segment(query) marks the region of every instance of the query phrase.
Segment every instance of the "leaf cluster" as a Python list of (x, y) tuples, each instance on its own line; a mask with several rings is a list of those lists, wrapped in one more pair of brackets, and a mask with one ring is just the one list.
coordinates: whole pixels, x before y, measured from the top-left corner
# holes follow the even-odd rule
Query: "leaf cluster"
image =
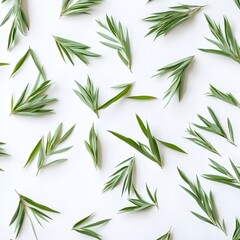
[(99, 88), (94, 86), (91, 80), (88, 75), (86, 87), (81, 85), (81, 84), (76, 81), (75, 81), (78, 87), (78, 90), (75, 89), (73, 90), (78, 97), (98, 116), (98, 111), (104, 109), (108, 107), (126, 95), (131, 89), (133, 85), (133, 83), (127, 84), (123, 84), (118, 86), (112, 87), (118, 89), (124, 89), (116, 95), (114, 97), (107, 101), (103, 104), (99, 106)]
[(80, 14), (88, 14), (92, 9), (92, 7), (96, 5), (101, 3), (104, 0), (78, 0), (74, 3), (71, 4), (72, 0), (63, 0), (62, 7), (61, 16), (73, 15)]
[(104, 38), (108, 42), (100, 42), (104, 45), (117, 51), (118, 55), (122, 61), (130, 70), (131, 72), (132, 60), (130, 42), (128, 31), (127, 28), (125, 31), (124, 29), (121, 23), (122, 22), (117, 22), (112, 18), (114, 17), (110, 16), (106, 15), (106, 24), (103, 23), (99, 20), (97, 20), (97, 23), (111, 35), (108, 35), (104, 33), (98, 32), (99, 35)]
[(75, 224), (72, 229), (73, 230), (80, 233), (91, 237), (96, 239), (101, 240), (102, 238), (102, 236), (98, 233), (92, 230), (92, 228), (103, 225), (109, 222), (112, 219), (106, 219), (91, 223), (92, 224), (83, 225), (87, 222), (88, 222), (93, 215), (93, 214), (90, 215), (82, 219)]
[(240, 0), (234, 0), (238, 8), (240, 9)]
[[(16, 35), (19, 30), (24, 36), (26, 33), (27, 28), (29, 31), (29, 24), (26, 15), (23, 10), (22, 7), (22, 0), (14, 0), (13, 3), (13, 5), (8, 12), (1, 23), (0, 26), (2, 26), (12, 17), (13, 19), (11, 27), (8, 38), (8, 42), (7, 47), (8, 49), (12, 48), (15, 44), (16, 40)], [(4, 2), (6, 1), (1, 1)]]
[(204, 148), (213, 153), (220, 155), (213, 145), (205, 138), (199, 133), (198, 132), (194, 130), (189, 126), (190, 127), (186, 130), (187, 132), (190, 136), (191, 137), (187, 137), (185, 138), (200, 146)]
[(100, 163), (99, 160), (99, 144), (98, 137), (96, 133), (93, 125), (90, 130), (89, 135), (89, 142), (85, 141), (85, 144), (86, 148), (90, 154), (93, 160), (94, 165), (97, 169), (98, 168)]
[(170, 73), (169, 79), (170, 78), (172, 78), (172, 83), (165, 93), (163, 99), (168, 98), (170, 98), (169, 99), (166, 104), (166, 107), (170, 101), (175, 94), (179, 95), (178, 96), (178, 100), (181, 101), (183, 94), (184, 85), (185, 77), (184, 79), (185, 72), (187, 68), (193, 60), (194, 56), (189, 56), (189, 57), (179, 60), (164, 67), (157, 70), (157, 74), (154, 76), (158, 76), (164, 74)]
[(72, 40), (59, 37), (55, 36), (53, 36), (55, 40), (55, 42), (63, 60), (64, 60), (64, 62), (66, 57), (74, 66), (74, 63), (71, 55), (74, 55), (81, 61), (85, 64), (88, 65), (89, 63), (88, 57), (100, 57), (100, 55), (89, 51), (90, 47), (86, 45)]
[(190, 212), (199, 219), (205, 222), (215, 226), (222, 230), (225, 234), (226, 232), (224, 220), (220, 223), (216, 208), (214, 199), (211, 190), (209, 194), (209, 195), (205, 192), (201, 185), (199, 180), (197, 176), (196, 179), (196, 183), (192, 183), (183, 172), (179, 169), (178, 170), (178, 171), (183, 181), (190, 187), (188, 188), (181, 186), (189, 195), (193, 197), (196, 202), (202, 210), (206, 215), (206, 217), (199, 214), (195, 212)]
[(123, 208), (119, 210), (120, 213), (135, 212), (139, 212), (150, 208), (156, 206), (158, 209), (157, 189), (153, 194), (149, 189), (147, 183), (146, 186), (146, 190), (150, 200), (152, 201), (150, 202), (149, 202), (143, 199), (134, 187), (134, 193), (136, 196), (136, 198), (128, 198), (128, 201), (134, 205)]
[(144, 19), (147, 22), (154, 24), (149, 28), (149, 32), (145, 35), (147, 36), (151, 34), (155, 34), (155, 39), (161, 35), (165, 35), (173, 29), (184, 22), (189, 19), (195, 14), (202, 9), (203, 6), (189, 5), (184, 4), (180, 4), (177, 6), (170, 7), (168, 11), (162, 12), (158, 12), (154, 13), (150, 16)]
[(228, 136), (221, 125), (214, 112), (210, 107), (208, 107), (208, 111), (213, 121), (214, 122), (211, 122), (202, 116), (200, 115), (198, 115), (199, 119), (201, 120), (204, 125), (199, 125), (194, 123), (193, 125), (200, 129), (216, 134), (224, 138), (230, 142), (231, 144), (235, 145), (234, 140), (234, 134), (231, 122), (228, 117), (227, 119), (227, 123), (228, 127), (229, 137)]
[(207, 93), (207, 96), (210, 96), (218, 99), (230, 104), (239, 108), (240, 108), (240, 104), (238, 100), (231, 94), (233, 93), (225, 93), (214, 87), (215, 86), (210, 85), (210, 92)]
[(33, 223), (33, 222), (29, 214), (30, 213), (34, 216), (38, 223), (42, 226), (41, 220), (46, 221), (52, 220), (52, 218), (47, 215), (46, 212), (51, 213), (59, 213), (58, 211), (36, 202), (29, 198), (20, 194), (18, 194), (19, 198), (19, 201), (18, 206), (11, 220), (10, 225), (15, 224), (16, 239), (20, 233), (24, 223), (25, 218), (28, 217), (31, 224), (32, 229), (34, 233), (36, 240), (38, 239), (36, 233)]
[(232, 240), (239, 240), (240, 238), (240, 224), (238, 219), (236, 219), (235, 231), (234, 232), (232, 238)]
[(53, 135), (49, 132), (45, 143), (44, 137), (41, 138), (36, 145), (29, 156), (29, 157), (24, 166), (24, 167), (28, 167), (38, 155), (37, 169), (37, 173), (38, 175), (39, 171), (46, 168), (63, 162), (67, 160), (66, 158), (63, 158), (50, 161), (51, 162), (47, 161), (50, 156), (60, 154), (65, 152), (72, 148), (72, 146), (66, 147), (59, 149), (59, 146), (63, 143), (69, 138), (73, 131), (75, 127), (75, 125), (70, 128), (66, 133), (63, 133), (63, 125), (64, 124), (60, 123)]
[(34, 85), (29, 91), (29, 84), (27, 84), (27, 85), (16, 102), (15, 103), (14, 98), (12, 95), (11, 104), (11, 114), (29, 116), (36, 116), (49, 114), (54, 113), (54, 109), (46, 109), (47, 106), (57, 101), (57, 99), (55, 98), (49, 98), (48, 94), (47, 92), (52, 85), (52, 84), (51, 80), (46, 80), (42, 79), (42, 74), (41, 76), (40, 72)]
[(123, 182), (122, 187), (122, 194), (127, 191), (129, 196), (134, 187), (133, 183), (133, 179), (135, 164), (135, 157), (130, 157), (119, 164), (114, 168), (118, 168), (109, 178), (111, 179), (106, 183), (105, 184), (103, 191), (103, 192), (114, 189), (117, 186), (122, 182)]
[(215, 22), (207, 15), (205, 15), (209, 28), (216, 40), (211, 40), (213, 39), (206, 38), (209, 42), (216, 46), (219, 49), (202, 49), (204, 48), (198, 49), (205, 52), (206, 52), (224, 56), (230, 58), (239, 63), (240, 63), (240, 48), (235, 36), (234, 35), (232, 31), (232, 28), (227, 18), (228, 17), (224, 17), (224, 29), (222, 29), (220, 25)]
[(228, 171), (225, 167), (219, 164), (215, 161), (211, 159), (209, 159), (211, 163), (210, 166), (212, 168), (218, 172), (219, 173), (218, 175), (208, 174), (204, 174), (203, 177), (211, 181), (218, 182), (224, 184), (240, 189), (240, 172), (237, 166), (230, 160), (230, 164), (234, 173), (235, 173), (235, 176)]

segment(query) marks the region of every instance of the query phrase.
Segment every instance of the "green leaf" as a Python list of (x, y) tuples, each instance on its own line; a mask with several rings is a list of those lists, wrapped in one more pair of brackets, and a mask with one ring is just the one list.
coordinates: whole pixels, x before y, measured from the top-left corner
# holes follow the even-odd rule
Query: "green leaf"
[(128, 31), (127, 29), (124, 30), (122, 25), (121, 22), (116, 22), (112, 16), (110, 16), (106, 15), (106, 24), (102, 23), (99, 19), (97, 22), (101, 28), (102, 27), (108, 34), (109, 32), (110, 36), (106, 34), (98, 32), (99, 35), (105, 39), (109, 41), (110, 42), (100, 42), (104, 45), (115, 50), (117, 50), (118, 55), (122, 61), (130, 70), (131, 72), (132, 63), (132, 59), (130, 45), (130, 41)]
[(157, 141), (168, 148), (172, 149), (172, 150), (186, 154), (187, 154), (183, 149), (179, 147), (172, 143), (167, 142), (159, 140), (158, 138)]
[(64, 53), (67, 58), (68, 58), (70, 62), (74, 65), (71, 55), (75, 55), (78, 59), (87, 65), (89, 64), (88, 57), (99, 57), (100, 55), (89, 51), (90, 47), (84, 44), (78, 42), (63, 38), (55, 36), (53, 36), (55, 40), (56, 44), (63, 59), (65, 62)]
[(174, 6), (169, 9), (168, 11), (160, 12), (153, 13), (152, 15), (144, 19), (147, 22), (154, 24), (149, 28), (149, 32), (145, 35), (147, 36), (151, 34), (155, 34), (155, 39), (161, 35), (165, 35), (173, 29), (184, 22), (191, 18), (204, 7), (202, 6), (189, 5), (179, 4), (178, 6)]
[(131, 84), (126, 84), (126, 85), (122, 91), (118, 94), (109, 100), (105, 103), (103, 104), (99, 107), (98, 108), (97, 110), (101, 110), (106, 108), (113, 104), (113, 103), (117, 101), (126, 95), (131, 89), (133, 85), (133, 83), (129, 83)]
[(127, 99), (136, 100), (144, 100), (142, 101), (147, 100), (156, 100), (157, 98), (153, 96), (145, 95), (137, 95), (135, 96), (128, 96)]
[[(236, 219), (235, 229), (232, 237), (232, 240), (239, 240), (240, 238), (240, 224), (238, 219)], [(239, 4), (240, 6), (240, 3)]]

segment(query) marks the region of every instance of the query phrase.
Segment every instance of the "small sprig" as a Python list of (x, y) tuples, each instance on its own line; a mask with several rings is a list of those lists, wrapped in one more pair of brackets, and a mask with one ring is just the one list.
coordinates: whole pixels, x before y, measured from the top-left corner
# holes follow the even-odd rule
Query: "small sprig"
[(94, 227), (103, 225), (109, 222), (112, 219), (106, 219), (91, 223), (92, 224), (82, 225), (85, 224), (92, 216), (93, 218), (93, 214), (90, 215), (82, 219), (75, 224), (72, 229), (73, 230), (87, 236), (100, 240), (102, 239), (102, 236), (96, 232), (91, 229), (94, 228)]
[(240, 189), (240, 172), (237, 166), (236, 166), (229, 158), (232, 169), (235, 174), (235, 176), (228, 171), (225, 167), (219, 164), (215, 161), (211, 159), (209, 159), (211, 163), (212, 164), (208, 165), (222, 175), (204, 174), (203, 177), (211, 181), (218, 182), (224, 184)]
[(51, 132), (49, 132), (47, 138), (46, 143), (45, 145), (44, 137), (41, 138), (36, 145), (30, 155), (27, 161), (24, 166), (24, 168), (28, 167), (38, 155), (37, 172), (38, 175), (39, 171), (46, 168), (63, 162), (67, 160), (66, 158), (49, 161), (47, 161), (50, 156), (62, 153), (67, 151), (72, 148), (72, 146), (66, 147), (59, 149), (58, 148), (59, 146), (69, 138), (73, 131), (75, 127), (75, 125), (70, 128), (64, 135), (62, 131), (63, 129), (63, 124), (61, 123), (59, 124), (52, 137)]
[(224, 56), (230, 58), (239, 63), (240, 63), (240, 47), (234, 35), (233, 34), (231, 26), (227, 18), (228, 17), (224, 17), (224, 30), (221, 29), (220, 25), (219, 25), (212, 20), (211, 19), (208, 15), (205, 15), (207, 21), (209, 26), (209, 28), (212, 33), (216, 39), (217, 40), (212, 40), (208, 38), (206, 38), (208, 41), (215, 45), (218, 49), (198, 49), (205, 52), (206, 52)]
[(211, 152), (216, 154), (219, 155), (221, 155), (218, 152), (209, 141), (204, 138), (201, 134), (194, 130), (189, 126), (190, 127), (186, 130), (187, 132), (191, 137), (187, 137), (185, 138), (204, 148)]
[[(9, 31), (8, 43), (7, 47), (8, 49), (12, 48), (15, 44), (16, 40), (16, 35), (19, 30), (24, 36), (26, 33), (27, 28), (29, 31), (29, 24), (26, 15), (23, 10), (22, 7), (22, 0), (14, 0), (13, 3), (13, 5), (8, 12), (0, 25), (1, 26), (3, 26), (12, 16), (13, 20), (10, 32)], [(6, 1), (1, 1), (4, 2)]]
[(210, 92), (207, 93), (207, 96), (215, 97), (216, 98), (230, 104), (239, 108), (240, 108), (240, 104), (238, 100), (231, 94), (233, 93), (225, 93), (214, 87), (215, 86), (210, 85)]
[(165, 93), (163, 99), (167, 98), (168, 97), (169, 99), (166, 104), (165, 106), (167, 106), (170, 101), (175, 94), (178, 94), (178, 100), (181, 101), (183, 94), (184, 85), (185, 77), (184, 79), (185, 72), (187, 68), (192, 61), (194, 57), (195, 56), (189, 56), (189, 57), (179, 60), (164, 67), (157, 70), (157, 74), (154, 76), (157, 76), (168, 73), (172, 73), (170, 75), (170, 77), (174, 78), (172, 79), (172, 83), (171, 85)]
[(54, 113), (54, 109), (46, 109), (45, 107), (57, 101), (57, 99), (55, 98), (49, 98), (47, 91), (52, 85), (52, 84), (51, 80), (44, 80), (42, 79), (42, 75), (39, 73), (38, 77), (34, 85), (30, 91), (29, 90), (29, 84), (27, 84), (27, 85), (22, 93), (16, 103), (14, 103), (14, 98), (12, 95), (11, 104), (11, 114), (17, 115), (32, 116), (36, 116), (49, 114)]
[(21, 68), (29, 56), (31, 56), (31, 58), (33, 61), (39, 72), (42, 76), (44, 80), (48, 80), (46, 79), (46, 75), (41, 64), (40, 63), (34, 51), (29, 47), (29, 48), (23, 56), (19, 60), (16, 64), (11, 74), (11, 77), (13, 77)]
[(89, 14), (89, 13), (92, 9), (92, 7), (96, 5), (101, 3), (104, 0), (77, 0), (75, 3), (71, 4), (72, 0), (63, 0), (62, 7), (61, 16), (73, 15), (80, 14)]
[(89, 76), (88, 75), (87, 82), (87, 83), (85, 87), (81, 85), (81, 84), (76, 81), (75, 81), (79, 89), (77, 90), (73, 90), (78, 97), (98, 116), (98, 104), (99, 92), (99, 88), (94, 87), (94, 86)]
[(151, 203), (143, 199), (136, 190), (134, 187), (134, 192), (136, 196), (136, 198), (129, 198), (128, 201), (134, 205), (132, 206), (126, 207), (119, 210), (120, 213), (135, 212), (139, 212), (150, 208), (155, 206), (156, 207), (158, 208), (157, 191), (156, 189), (154, 193), (151, 193), (149, 189), (147, 183), (146, 186), (146, 190), (149, 197), (151, 201)]
[(124, 84), (117, 86), (116, 86), (112, 88), (119, 89), (123, 89), (122, 91), (109, 100), (103, 104), (99, 106), (99, 101), (98, 103), (99, 95), (99, 88), (94, 86), (91, 80), (88, 75), (86, 87), (81, 85), (81, 84), (76, 81), (75, 81), (78, 87), (78, 90), (75, 89), (73, 90), (78, 97), (90, 108), (91, 108), (94, 113), (99, 117), (98, 111), (104, 109), (108, 107), (126, 95), (131, 89), (133, 85), (133, 83), (128, 84)]
[(131, 54), (130, 41), (128, 31), (128, 29), (124, 30), (122, 25), (121, 22), (117, 22), (112, 18), (114, 17), (106, 15), (106, 24), (103, 23), (99, 20), (97, 20), (97, 23), (104, 29), (109, 33), (112, 35), (110, 36), (100, 32), (97, 33), (109, 42), (100, 42), (104, 45), (113, 49), (117, 50), (118, 55), (122, 61), (130, 70), (131, 72), (132, 60)]
[(184, 150), (174, 144), (168, 142), (162, 141), (154, 137), (151, 132), (150, 128), (147, 121), (145, 125), (140, 117), (137, 114), (136, 117), (138, 124), (143, 133), (148, 140), (149, 144), (149, 146), (146, 145), (140, 142), (124, 136), (118, 133), (112, 131), (108, 131), (111, 133), (116, 137), (123, 141), (134, 148), (139, 152), (149, 159), (158, 164), (161, 168), (163, 167), (163, 163), (160, 154), (160, 150), (159, 150), (157, 142), (158, 142), (166, 147), (178, 152), (185, 153), (186, 153)]
[(203, 8), (203, 6), (189, 5), (179, 4), (181, 5), (170, 7), (169, 11), (153, 13), (152, 16), (150, 16), (144, 19), (145, 21), (153, 23), (153, 25), (149, 28), (149, 32), (145, 35), (147, 36), (153, 33), (155, 34), (155, 39), (161, 35), (165, 35), (173, 29), (185, 21), (189, 19), (195, 14)]
[(196, 202), (206, 215), (207, 217), (201, 215), (195, 212), (191, 212), (192, 214), (201, 220), (212, 225), (219, 228), (220, 229), (226, 234), (226, 232), (224, 220), (220, 223), (215, 204), (213, 196), (211, 190), (209, 194), (209, 195), (205, 192), (201, 185), (199, 180), (197, 176), (196, 179), (196, 183), (192, 183), (183, 172), (179, 169), (178, 170), (178, 171), (181, 177), (184, 181), (184, 182), (188, 184), (189, 188), (189, 189), (185, 187), (181, 186), (186, 192), (194, 198)]
[(157, 239), (158, 240), (170, 240), (171, 238), (171, 228), (167, 233)]
[(238, 8), (240, 9), (240, 0), (234, 0)]
[(112, 131), (108, 131), (116, 137), (128, 144), (134, 148), (139, 152), (145, 156), (149, 159), (156, 163), (161, 167), (163, 165), (156, 139), (155, 138), (152, 134), (149, 126), (147, 122), (146, 123), (146, 127), (145, 125), (138, 115), (136, 115), (136, 116), (139, 126), (144, 134), (147, 138), (149, 143), (149, 146), (146, 145), (138, 141), (134, 141), (133, 139), (126, 137), (118, 133)]
[(19, 201), (18, 206), (11, 220), (10, 225), (15, 224), (15, 228), (16, 238), (18, 237), (24, 224), (24, 221), (26, 217), (29, 219), (31, 226), (32, 229), (36, 240), (38, 240), (38, 239), (34, 225), (33, 221), (30, 215), (30, 214), (35, 217), (35, 218), (41, 227), (42, 225), (41, 220), (43, 220), (48, 222), (53, 219), (47, 215), (46, 212), (51, 213), (55, 213), (59, 214), (59, 212), (53, 209), (41, 204), (36, 202), (29, 198), (18, 193), (17, 193), (19, 197)]
[(133, 177), (135, 165), (135, 157), (130, 157), (122, 162), (116, 166), (117, 170), (109, 177), (110, 179), (105, 185), (103, 191), (103, 192), (114, 189), (114, 188), (122, 182), (123, 182), (122, 189), (122, 194), (127, 191), (129, 196), (134, 187), (133, 184)]
[(100, 164), (99, 159), (99, 144), (98, 137), (95, 131), (94, 126), (93, 124), (89, 133), (89, 142), (85, 141), (85, 144), (86, 148), (90, 154), (91, 156), (95, 167), (98, 168)]
[(89, 51), (90, 47), (84, 44), (78, 42), (63, 38), (55, 36), (53, 36), (55, 40), (57, 47), (64, 61), (65, 61), (65, 56), (74, 66), (74, 64), (73, 60), (71, 56), (72, 54), (74, 55), (81, 61), (87, 65), (89, 64), (88, 56), (89, 57), (100, 57), (100, 55)]
[(207, 120), (207, 119), (200, 115), (198, 115), (199, 119), (203, 122), (204, 126), (199, 125), (194, 123), (193, 125), (200, 129), (213, 133), (220, 136), (224, 138), (229, 142), (234, 145), (235, 145), (234, 140), (234, 134), (231, 122), (228, 117), (227, 119), (227, 123), (228, 127), (229, 137), (228, 137), (220, 123), (216, 116), (216, 115), (213, 110), (209, 107), (208, 106), (208, 110), (211, 117), (213, 121), (213, 123)]
[(235, 231), (234, 232), (232, 238), (232, 240), (239, 240), (240, 238), (240, 224), (238, 219), (236, 219)]

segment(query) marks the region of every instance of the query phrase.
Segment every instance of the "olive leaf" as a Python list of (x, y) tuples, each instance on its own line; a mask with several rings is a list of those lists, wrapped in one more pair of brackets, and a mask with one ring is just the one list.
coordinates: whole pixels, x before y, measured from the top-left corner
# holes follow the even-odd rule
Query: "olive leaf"
[(178, 96), (178, 99), (180, 102), (183, 96), (184, 85), (185, 79), (184, 75), (187, 68), (193, 60), (194, 56), (189, 56), (189, 57), (181, 59), (166, 66), (157, 70), (157, 74), (154, 76), (157, 76), (168, 73), (171, 73), (169, 77), (173, 78), (171, 86), (168, 88), (164, 95), (163, 99), (168, 98), (169, 98), (165, 106), (167, 106), (170, 101), (175, 94), (179, 95)]
[(122, 187), (122, 194), (127, 191), (129, 196), (134, 187), (133, 183), (133, 179), (135, 164), (135, 157), (130, 157), (122, 162), (116, 166), (117, 170), (109, 177), (110, 179), (104, 186), (103, 192), (114, 189), (117, 186), (122, 182), (123, 182)]
[(231, 94), (233, 93), (225, 93), (216, 88), (212, 85), (210, 85), (210, 92), (207, 93), (207, 96), (209, 96), (213, 97), (230, 104), (239, 108), (240, 108), (240, 104), (238, 100)]
[(186, 130), (187, 132), (190, 136), (191, 137), (187, 137), (185, 138), (200, 146), (208, 150), (209, 151), (218, 155), (220, 155), (213, 145), (199, 133), (198, 132), (194, 130), (189, 126), (190, 127)]
[(205, 192), (201, 185), (199, 180), (197, 176), (196, 179), (196, 183), (192, 183), (182, 171), (178, 168), (178, 171), (183, 181), (190, 187), (188, 188), (181, 186), (188, 194), (194, 198), (196, 202), (202, 210), (205, 213), (206, 217), (199, 214), (195, 212), (190, 212), (199, 219), (214, 226), (219, 228), (220, 229), (226, 234), (224, 219), (221, 224), (216, 209), (215, 203), (212, 192), (210, 191), (209, 195)]
[(213, 110), (209, 107), (208, 106), (208, 111), (213, 121), (214, 122), (211, 122), (202, 116), (200, 115), (198, 115), (198, 117), (202, 122), (204, 124), (203, 126), (198, 124), (193, 123), (193, 125), (200, 129), (213, 133), (220, 136), (224, 138), (229, 142), (234, 145), (235, 145), (234, 138), (234, 134), (231, 122), (229, 118), (227, 118), (227, 122), (228, 128), (229, 136), (226, 134), (222, 126), (216, 116), (216, 115)]
[(19, 98), (15, 103), (14, 98), (12, 95), (11, 104), (11, 114), (17, 115), (32, 116), (36, 116), (49, 114), (54, 113), (54, 110), (45, 108), (46, 107), (51, 104), (57, 101), (57, 99), (55, 98), (49, 98), (48, 94), (47, 92), (52, 85), (52, 84), (51, 80), (46, 80), (42, 79), (42, 76), (40, 72), (34, 85), (29, 91), (29, 85), (28, 83)]
[[(8, 42), (7, 47), (8, 49), (13, 48), (16, 42), (16, 35), (19, 30), (23, 35), (25, 35), (27, 30), (29, 30), (29, 24), (26, 15), (23, 10), (22, 5), (22, 0), (13, 0), (13, 5), (8, 12), (1, 23), (0, 26), (2, 26), (12, 17), (13, 19), (11, 27), (8, 38)], [(4, 2), (6, 1), (1, 1)]]
[(90, 215), (80, 220), (73, 226), (72, 230), (73, 230), (87, 236), (100, 240), (102, 239), (102, 236), (98, 233), (92, 230), (92, 228), (103, 225), (109, 222), (112, 219), (106, 219), (91, 223), (92, 224), (83, 225), (85, 224), (92, 218), (94, 214), (90, 214)]
[(171, 240), (171, 230), (169, 230), (169, 231), (157, 239), (158, 240)]
[(55, 42), (63, 60), (65, 61), (65, 57), (66, 58), (74, 65), (73, 59), (72, 59), (71, 55), (75, 55), (78, 59), (87, 65), (89, 64), (88, 56), (89, 57), (100, 57), (100, 55), (89, 51), (90, 47), (86, 45), (72, 40), (59, 37), (55, 36), (53, 36), (55, 40)]
[(118, 86), (112, 87), (118, 89), (123, 89), (122, 91), (103, 104), (99, 106), (99, 100), (98, 102), (99, 96), (99, 88), (94, 86), (94, 85), (89, 76), (88, 77), (86, 86), (81, 85), (81, 84), (76, 81), (75, 81), (78, 87), (78, 90), (75, 89), (73, 90), (75, 93), (80, 99), (82, 101), (99, 117), (98, 111), (106, 108), (125, 96), (131, 89), (133, 85), (133, 83), (127, 84), (123, 84)]
[(60, 148), (59, 150), (60, 145), (66, 141), (69, 138), (73, 131), (75, 127), (75, 125), (70, 128), (66, 133), (63, 133), (63, 125), (61, 122), (53, 134), (53, 136), (50, 131), (47, 136), (46, 143), (45, 142), (44, 137), (41, 138), (36, 145), (29, 156), (29, 157), (24, 166), (24, 168), (28, 167), (38, 155), (37, 170), (37, 174), (38, 174), (40, 170), (50, 167), (63, 162), (67, 160), (66, 158), (62, 158), (49, 161), (48, 160), (49, 157), (55, 155), (63, 153), (67, 151), (72, 148), (72, 146)]
[(98, 137), (96, 133), (94, 128), (94, 124), (93, 124), (90, 130), (89, 135), (89, 142), (85, 141), (84, 140), (86, 148), (90, 154), (91, 156), (95, 167), (98, 168), (100, 164), (99, 159), (99, 144)]
[(230, 58), (239, 63), (240, 63), (240, 48), (235, 36), (234, 35), (232, 31), (232, 28), (227, 18), (228, 17), (224, 17), (224, 29), (221, 29), (220, 25), (215, 22), (207, 15), (205, 15), (209, 28), (216, 40), (211, 40), (213, 39), (206, 38), (209, 42), (216, 46), (219, 49), (206, 49), (200, 48), (199, 50), (209, 53), (220, 55)]
[(155, 39), (161, 35), (165, 35), (173, 29), (184, 22), (192, 17), (204, 7), (204, 6), (189, 5), (183, 4), (179, 4), (178, 6), (174, 6), (169, 8), (171, 10), (163, 12), (158, 12), (154, 13), (150, 16), (143, 19), (147, 22), (153, 23), (153, 25), (149, 28), (149, 32), (145, 35), (147, 36), (151, 34), (155, 34)]
[(46, 75), (44, 71), (42, 66), (41, 65), (39, 60), (36, 55), (34, 51), (29, 47), (25, 54), (19, 59), (14, 68), (11, 74), (11, 77), (13, 77), (21, 68), (25, 62), (28, 57), (31, 56), (31, 58), (33, 61), (39, 72), (42, 76), (44, 80), (48, 80), (46, 79)]
[(209, 159), (211, 163), (209, 166), (215, 170), (220, 174), (218, 175), (208, 174), (204, 174), (203, 177), (211, 181), (218, 182), (224, 184), (240, 189), (240, 174), (239, 167), (238, 167), (229, 159), (232, 170), (235, 174), (235, 176), (231, 173), (223, 166), (219, 164), (215, 161), (211, 159)]
[(98, 32), (98, 34), (106, 40), (108, 41), (104, 42), (100, 42), (104, 45), (117, 51), (118, 55), (122, 61), (130, 70), (131, 71), (132, 64), (132, 60), (130, 42), (128, 30), (124, 30), (123, 26), (122, 26), (121, 22), (116, 22), (112, 16), (110, 16), (106, 15), (106, 24), (102, 23), (99, 19), (97, 22), (106, 32), (110, 34), (111, 35), (108, 35), (104, 33)]
[(128, 201), (134, 205), (123, 208), (119, 210), (120, 213), (135, 212), (139, 212), (150, 208), (155, 206), (156, 207), (158, 208), (157, 189), (153, 194), (149, 189), (147, 183), (146, 185), (146, 189), (148, 196), (151, 201), (152, 202), (149, 202), (143, 199), (140, 195), (136, 190), (134, 187), (134, 193), (136, 197), (137, 198), (129, 198)]
[(32, 217), (34, 217), (41, 227), (42, 225), (41, 220), (45, 221), (50, 222), (48, 221), (53, 219), (45, 213), (55, 213), (59, 214), (60, 212), (34, 201), (31, 199), (18, 193), (17, 193), (19, 197), (19, 201), (18, 206), (11, 220), (10, 225), (14, 224), (15, 228), (16, 238), (18, 237), (23, 227), (26, 217), (29, 221), (36, 240), (38, 240), (38, 239)]
[(96, 5), (101, 3), (104, 0), (78, 0), (74, 3), (71, 4), (72, 0), (63, 0), (62, 7), (61, 16), (71, 15), (80, 14), (88, 14), (92, 9), (92, 7)]

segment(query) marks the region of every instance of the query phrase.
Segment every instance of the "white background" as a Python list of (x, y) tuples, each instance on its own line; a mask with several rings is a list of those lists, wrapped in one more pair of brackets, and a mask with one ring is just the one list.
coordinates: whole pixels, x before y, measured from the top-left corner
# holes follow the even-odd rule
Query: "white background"
[[(153, 12), (166, 10), (170, 6), (177, 4), (175, 0), (155, 0), (147, 6), (144, 0), (106, 0), (89, 15), (59, 18), (61, 7), (61, 0), (25, 1), (31, 28), (26, 37), (20, 36), (15, 48), (7, 53), (6, 49), (10, 22), (0, 28), (0, 62), (11, 62), (11, 66), (1, 67), (0, 86), (0, 141), (7, 142), (6, 149), (13, 156), (0, 160), (0, 166), (6, 171), (0, 174), (0, 240), (8, 240), (14, 238), (14, 227), (9, 227), (10, 220), (17, 206), (18, 198), (14, 190), (61, 212), (61, 215), (51, 215), (54, 220), (50, 224), (44, 223), (44, 229), (35, 223), (39, 240), (63, 240), (90, 239), (70, 230), (75, 222), (93, 212), (97, 213), (95, 219), (112, 218), (110, 223), (97, 229), (106, 240), (149, 240), (156, 239), (172, 227), (173, 239), (184, 240), (226, 240), (231, 238), (235, 225), (235, 217), (240, 217), (239, 199), (240, 195), (239, 190), (200, 178), (205, 191), (213, 190), (220, 218), (224, 218), (227, 226), (228, 238), (218, 229), (199, 220), (191, 214), (190, 210), (202, 213), (194, 201), (179, 185), (183, 183), (177, 172), (177, 165), (193, 180), (198, 175), (211, 172), (208, 159), (210, 157), (229, 168), (228, 156), (238, 165), (240, 150), (222, 139), (204, 131), (204, 136), (211, 141), (221, 154), (223, 158), (217, 157), (185, 139), (186, 135), (185, 131), (189, 123), (197, 120), (196, 113), (208, 116), (207, 106), (212, 107), (222, 123), (226, 126), (226, 117), (231, 117), (238, 146), (240, 133), (239, 119), (240, 113), (238, 109), (205, 95), (210, 83), (226, 92), (231, 91), (234, 95), (239, 96), (240, 79), (239, 78), (240, 66), (230, 59), (201, 52), (197, 48), (204, 47), (213, 47), (203, 37), (212, 37), (203, 14), (207, 13), (217, 22), (223, 22), (223, 14), (229, 18), (236, 36), (240, 39), (240, 12), (235, 5), (233, 0), (199, 0), (193, 1), (185, 0), (184, 3), (208, 6), (191, 20), (183, 24), (168, 34), (153, 41), (153, 36), (144, 37), (150, 25), (142, 20)], [(12, 69), (18, 60), (26, 51), (29, 45), (34, 50), (45, 68), (48, 78), (55, 82), (50, 92), (51, 96), (57, 97), (59, 101), (53, 106), (56, 111), (55, 115), (34, 118), (30, 117), (10, 116), (10, 99), (12, 94), (18, 97), (27, 83), (35, 81), (37, 71), (30, 58), (15, 78), (9, 79)], [(118, 210), (128, 205), (127, 196), (121, 197), (120, 187), (111, 192), (101, 193), (104, 184), (118, 163), (135, 154), (136, 158), (136, 189), (146, 198), (145, 183), (148, 183), (151, 190), (158, 189), (159, 209), (155, 208), (141, 213), (127, 214), (117, 214)], [(73, 149), (63, 155), (70, 159), (63, 164), (44, 170), (35, 178), (36, 164), (32, 164), (28, 169), (22, 168), (33, 148), (42, 135), (54, 130), (61, 121), (66, 129), (77, 123), (76, 129), (67, 143), (75, 145)], [(100, 89), (100, 103), (104, 102), (117, 92), (109, 87), (123, 83), (136, 81), (131, 94), (138, 95), (144, 94), (157, 96), (159, 100), (148, 102), (140, 102), (128, 100), (121, 100), (105, 110), (101, 111), (99, 119), (79, 100), (72, 90), (75, 86), (74, 79), (85, 85), (87, 74)], [(106, 131), (112, 130), (141, 141), (146, 141), (137, 124), (135, 117), (136, 112), (144, 120), (148, 121), (153, 133), (157, 138), (177, 144), (190, 154), (184, 155), (161, 148), (164, 164), (163, 170)], [(100, 44), (101, 37), (95, 32), (103, 30), (95, 23), (96, 18), (105, 21), (105, 14), (112, 15), (128, 27), (131, 40), (133, 63), (133, 73), (120, 61), (115, 51)], [(160, 67), (190, 55), (196, 55), (186, 77), (186, 88), (183, 100), (179, 103), (175, 97), (164, 110), (165, 102), (161, 100), (164, 92), (170, 86), (171, 80), (164, 76), (160, 78), (151, 78)], [(101, 54), (101, 58), (91, 58), (89, 68), (75, 58), (75, 67), (68, 62), (64, 63), (56, 47), (52, 35), (71, 39), (90, 45), (92, 51)], [(91, 159), (84, 146), (84, 140), (88, 138), (88, 133), (94, 121), (101, 145), (101, 169), (96, 171)], [(30, 240), (34, 239), (29, 222), (25, 222), (19, 240)], [(1, 21), (12, 3), (0, 4), (0, 15)]]

